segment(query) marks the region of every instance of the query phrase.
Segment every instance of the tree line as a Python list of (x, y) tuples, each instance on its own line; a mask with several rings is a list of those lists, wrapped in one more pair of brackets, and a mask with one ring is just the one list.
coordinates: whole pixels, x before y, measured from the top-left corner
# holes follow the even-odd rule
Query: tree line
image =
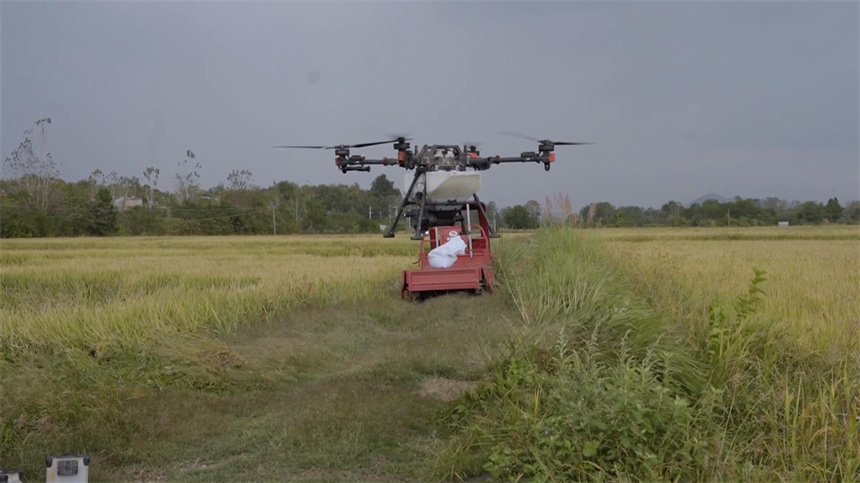
[[(0, 181), (0, 238), (34, 237), (137, 235), (214, 235), (327, 233), (379, 233), (392, 222), (403, 195), (384, 174), (375, 178), (367, 191), (357, 184), (303, 185), (281, 180), (266, 187), (256, 186), (249, 170), (234, 170), (214, 187), (204, 188), (199, 184), (204, 164), (190, 148), (177, 163), (171, 189), (166, 188), (159, 168), (149, 166), (140, 171), (140, 176), (94, 170), (86, 180), (64, 181), (47, 147), (47, 128), (51, 123), (51, 118), (43, 118), (24, 133), (24, 140), (3, 162), (3, 177)], [(826, 204), (812, 201), (791, 203), (775, 198), (761, 200), (737, 198), (729, 203), (710, 200), (686, 206), (671, 200), (658, 209), (633, 206), (616, 206), (606, 201), (591, 203), (574, 212), (567, 196), (557, 195), (542, 205), (534, 200), (500, 209), (494, 202), (487, 203), (487, 215), (494, 229), (533, 229), (547, 223), (562, 223), (585, 227), (615, 226), (750, 226), (775, 225), (779, 221), (799, 224), (860, 222), (860, 203), (855, 201), (843, 207), (837, 198), (831, 198)], [(410, 225), (401, 221), (400, 227), (408, 231)]]
[(171, 192), (155, 187), (158, 168), (146, 168), (153, 183), (143, 183), (137, 176), (121, 176), (114, 172), (105, 175), (97, 170), (88, 179), (70, 182), (57, 178), (39, 184), (31, 183), (28, 176), (0, 180), (0, 236), (7, 238), (30, 237), (140, 235), (224, 235), (322, 233), (376, 233), (391, 220), (400, 201), (400, 191), (383, 175), (376, 178), (367, 191), (358, 185), (303, 185), (283, 180), (266, 187), (254, 186), (252, 172), (245, 170), (231, 172), (227, 181), (209, 189), (202, 189), (194, 180), (197, 176), (184, 177)]
[[(634, 206), (616, 206), (607, 201), (591, 203), (582, 207), (578, 212), (571, 209), (569, 197), (557, 195), (554, 201), (547, 197), (541, 222), (548, 223), (563, 223), (586, 227), (697, 226), (768, 226), (786, 222), (790, 225), (837, 223), (860, 224), (860, 201), (854, 200), (844, 206), (835, 196), (825, 203), (814, 201), (788, 201), (773, 196), (762, 199), (736, 197), (729, 202), (710, 199), (685, 205), (677, 201), (668, 201), (659, 208)], [(533, 218), (530, 222), (533, 227), (540, 223)]]
[(144, 168), (139, 175), (122, 175), (117, 172), (93, 171), (86, 180), (72, 181), (61, 180), (58, 167), (47, 148), (47, 129), (52, 121), (44, 117), (24, 133), (24, 140), (3, 162), (3, 177), (0, 181), (0, 238), (29, 237), (137, 235), (206, 235), (318, 233), (374, 233), (391, 220), (401, 199), (400, 191), (383, 175), (376, 178), (367, 191), (358, 185), (302, 185), (284, 180), (263, 188), (254, 184), (253, 175), (249, 170), (234, 170), (214, 187), (204, 188), (199, 181), (205, 165), (190, 148), (176, 164), (176, 172), (170, 183), (161, 178), (161, 170), (153, 166)]

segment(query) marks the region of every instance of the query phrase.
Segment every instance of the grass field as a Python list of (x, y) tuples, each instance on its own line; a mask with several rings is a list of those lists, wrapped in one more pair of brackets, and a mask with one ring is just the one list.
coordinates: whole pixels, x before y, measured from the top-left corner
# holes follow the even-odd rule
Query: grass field
[[(613, 252), (617, 264), (627, 269), (627, 277), (639, 283), (638, 290), (654, 295), (653, 300), (674, 317), (685, 317), (692, 323), (704, 320), (704, 313), (712, 299), (727, 300), (744, 291), (755, 269), (767, 271), (768, 281), (763, 287), (766, 291), (760, 316), (790, 332), (792, 338), (807, 350), (823, 347), (843, 346), (847, 343), (860, 341), (860, 314), (860, 227), (805, 227), (780, 228), (745, 228), (713, 230), (701, 229), (678, 230), (674, 229), (603, 231), (599, 233)], [(857, 334), (846, 339), (847, 334)]]
[[(860, 262), (860, 228), (852, 226), (723, 229), (711, 234), (706, 230), (654, 230), (647, 239), (643, 233), (602, 231), (601, 238), (631, 285), (663, 313), (693, 329), (686, 333), (703, 348), (719, 337), (720, 363), (714, 366), (713, 378), (737, 401), (747, 399), (747, 427), (737, 427), (741, 455), (759, 455), (779, 478), (844, 479), (860, 478)], [(744, 325), (717, 327), (713, 308), (736, 306), (736, 298), (745, 293), (756, 268), (765, 272), (760, 305)]]
[(415, 258), (408, 240), (391, 241), (368, 237), (310, 238), (207, 238), (10, 241), (3, 242), (2, 261), (3, 320), (0, 335), (7, 342), (3, 350), (16, 352), (73, 346), (87, 347), (101, 354), (114, 350), (137, 349), (153, 337), (176, 332), (195, 333), (199, 328), (231, 332), (240, 324), (264, 321), (297, 305), (321, 305), (372, 298), (383, 292), (379, 285), (388, 281), (389, 289), (403, 265)]
[[(45, 453), (90, 451), (94, 480), (412, 480), (534, 476), (589, 478), (596, 474), (647, 479), (815, 479), (843, 481), (860, 477), (860, 333), (860, 232), (857, 227), (549, 230), (501, 238), (497, 246), (502, 289), (489, 297), (447, 296), (416, 305), (399, 299), (399, 273), (414, 261), (417, 248), (407, 237), (275, 237), (4, 240), (0, 246), (0, 378), (4, 405), (0, 419), (0, 465), (39, 474)], [(765, 292), (749, 291), (755, 268), (766, 272), (754, 286)]]

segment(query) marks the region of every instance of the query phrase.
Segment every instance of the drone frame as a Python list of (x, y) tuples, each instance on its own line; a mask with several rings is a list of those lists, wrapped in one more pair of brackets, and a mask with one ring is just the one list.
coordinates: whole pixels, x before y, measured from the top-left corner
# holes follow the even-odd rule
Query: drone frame
[[(407, 207), (414, 205), (418, 208), (405, 213), (411, 220), (415, 232), (411, 240), (422, 240), (425, 233), (434, 226), (446, 226), (462, 220), (459, 214), (462, 208), (471, 203), (477, 206), (481, 216), (486, 217), (485, 207), (474, 192), (471, 200), (427, 201), (427, 183), (425, 182), (421, 191), (415, 192), (415, 187), (422, 174), (437, 171), (465, 171), (469, 169), (480, 171), (486, 170), (495, 165), (509, 163), (541, 163), (547, 172), (555, 161), (555, 145), (580, 145), (593, 144), (586, 142), (557, 142), (546, 139), (541, 140), (515, 133), (504, 132), (538, 142), (537, 152), (523, 152), (518, 156), (493, 156), (481, 157), (475, 145), (466, 144), (462, 146), (450, 144), (439, 144), (425, 145), (420, 149), (411, 150), (410, 140), (403, 135), (391, 140), (349, 145), (344, 144), (328, 146), (273, 146), (279, 148), (334, 149), (336, 167), (344, 173), (354, 171), (369, 172), (373, 165), (396, 166), (415, 171), (411, 184), (403, 198), (394, 221), (383, 237), (394, 238), (396, 228)], [(398, 153), (396, 158), (369, 159), (365, 156), (351, 153), (351, 148), (360, 148), (390, 143)], [(437, 153), (441, 151), (449, 156), (440, 159)], [(489, 236), (496, 239), (501, 235), (491, 232)]]

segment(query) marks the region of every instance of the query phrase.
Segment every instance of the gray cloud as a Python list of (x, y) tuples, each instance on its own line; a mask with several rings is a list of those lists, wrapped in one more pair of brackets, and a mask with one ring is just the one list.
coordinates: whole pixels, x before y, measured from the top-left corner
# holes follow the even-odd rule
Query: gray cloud
[[(83, 179), (95, 168), (140, 176), (146, 165), (161, 167), (163, 187), (187, 149), (194, 149), (203, 165), (203, 183), (215, 184), (236, 168), (251, 169), (258, 185), (286, 179), (302, 183), (368, 183), (381, 172), (398, 181), (404, 176), (394, 168), (344, 175), (336, 171), (329, 152), (274, 150), (275, 144), (356, 142), (382, 139), (385, 133), (411, 132), (418, 143), (483, 141), (482, 154), (508, 154), (536, 148), (531, 143), (492, 134), (499, 130), (515, 130), (542, 137), (597, 142), (592, 146), (559, 149), (554, 169), (547, 174), (539, 165), (498, 166), (485, 173), (482, 196), (506, 205), (565, 191), (576, 206), (602, 199), (624, 204), (657, 205), (669, 199), (687, 201), (709, 191), (726, 195), (777, 196), (793, 199), (857, 199), (858, 194), (858, 5), (854, 3), (633, 2), (603, 3), (565, 2), (331, 2), (309, 3), (95, 2), (3, 3), (0, 9), (2, 28), (2, 152), (8, 155), (34, 120), (52, 115), (52, 150), (68, 179)], [(371, 157), (394, 154), (388, 145), (361, 151)]]

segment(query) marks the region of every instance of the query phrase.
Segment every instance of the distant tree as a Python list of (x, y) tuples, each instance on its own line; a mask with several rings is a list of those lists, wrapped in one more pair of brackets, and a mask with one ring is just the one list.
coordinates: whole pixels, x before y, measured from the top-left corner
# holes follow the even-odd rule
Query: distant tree
[(785, 211), (787, 207), (787, 203), (783, 200), (776, 197), (768, 197), (760, 203), (763, 210), (773, 210), (775, 213), (780, 214)]
[(144, 176), (147, 180), (149, 182), (147, 186), (148, 192), (147, 201), (150, 211), (153, 205), (153, 192), (157, 185), (158, 177), (160, 173), (160, 169), (150, 166), (145, 169), (143, 173)]
[(499, 216), (499, 210), (497, 205), (494, 201), (490, 201), (485, 204), (486, 215), (490, 224), (492, 224)]
[(825, 206), (821, 203), (813, 201), (807, 201), (795, 208), (796, 212), (796, 219), (801, 223), (813, 223), (811, 224), (819, 223), (824, 220), (827, 214)]
[(593, 226), (595, 222), (596, 212), (596, 203), (591, 203), (584, 206), (580, 209), (580, 219), (585, 226)]
[(590, 224), (598, 222), (603, 225), (609, 225), (614, 224), (616, 215), (616, 208), (610, 202), (598, 202), (587, 205), (580, 210), (580, 213), (583, 219)]
[(856, 222), (860, 222), (860, 201), (853, 201), (849, 203), (845, 209), (844, 214), (846, 219)]
[(661, 211), (656, 209), (652, 207), (649, 207), (643, 211), (643, 223), (647, 225), (656, 225), (663, 224), (663, 221), (665, 218)]
[(676, 201), (670, 201), (661, 206), (661, 211), (666, 217), (673, 216), (677, 217), (682, 215), (684, 208), (682, 204)]
[(669, 226), (677, 227), (690, 226), (691, 222), (687, 219), (682, 216), (669, 215), (666, 219), (666, 224)]
[(197, 157), (190, 149), (186, 151), (186, 158), (182, 161), (178, 162), (177, 165), (180, 169), (175, 175), (175, 179), (177, 190), (177, 199), (180, 204), (194, 199), (199, 190), (199, 186), (197, 183), (200, 177), (199, 171), (202, 167), (201, 163), (193, 160)]
[(643, 214), (643, 208), (636, 206), (621, 206), (616, 209), (614, 222), (615, 226), (639, 226), (642, 224)]
[(234, 170), (228, 175), (227, 179), (228, 183), (227, 188), (229, 190), (245, 190), (250, 188), (253, 177), (251, 171), (242, 169), (244, 170)]
[(727, 209), (733, 219), (742, 219), (751, 220), (756, 218), (762, 211), (760, 204), (757, 200), (749, 198), (745, 199), (740, 197), (736, 197), (733, 202), (726, 203)]
[(391, 181), (383, 174), (379, 174), (373, 181), (371, 185), (370, 192), (375, 198), (384, 198), (394, 196), (399, 196), (400, 192), (395, 186), (393, 181)]
[(703, 201), (700, 207), (700, 217), (706, 224), (702, 226), (709, 226), (713, 224), (725, 224), (729, 214), (729, 210), (728, 206), (715, 199), (708, 199)]
[(3, 165), (4, 176), (8, 176), (13, 181), (8, 187), (11, 195), (15, 196), (23, 208), (47, 211), (53, 193), (59, 177), (59, 168), (48, 149), (47, 126), (52, 122), (50, 117), (35, 121), (36, 127), (24, 130), (24, 139), (9, 157), (5, 157)]
[(100, 169), (95, 169), (89, 176), (87, 181), (88, 181), (90, 189), (88, 195), (88, 201), (94, 201), (97, 195), (99, 188), (106, 185), (106, 178), (104, 174)]
[(503, 210), (502, 214), (504, 221), (506, 227), (513, 229), (533, 229), (538, 227), (539, 223), (525, 205), (516, 205)]
[(317, 233), (324, 231), (326, 227), (327, 215), (325, 208), (319, 201), (312, 199), (305, 202), (306, 212), (301, 220), (302, 224), (302, 230)]
[(111, 193), (106, 187), (101, 187), (98, 191), (97, 195), (92, 207), (92, 223), (91, 234), (98, 236), (103, 236), (112, 235), (116, 233), (118, 226), (118, 214), (115, 206), (113, 205)]
[(834, 197), (829, 199), (825, 207), (826, 217), (830, 222), (834, 223), (840, 220), (843, 215), (844, 209), (836, 197)]
[(540, 203), (535, 200), (529, 200), (525, 205), (530, 217), (535, 223), (539, 225), (541, 217), (541, 213), (542, 209)]

